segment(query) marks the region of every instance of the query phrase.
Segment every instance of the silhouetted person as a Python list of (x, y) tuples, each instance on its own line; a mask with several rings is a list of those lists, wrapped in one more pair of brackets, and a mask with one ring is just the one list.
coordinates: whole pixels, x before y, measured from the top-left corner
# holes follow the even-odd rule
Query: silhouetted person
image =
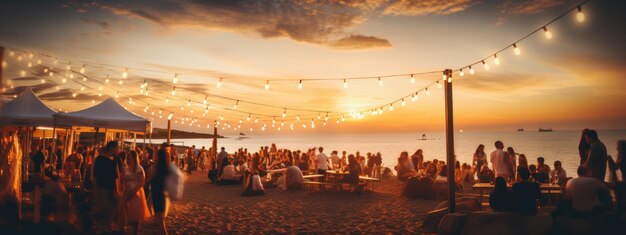
[(497, 177), (495, 180), (495, 188), (490, 194), (489, 202), (491, 207), (494, 211), (503, 212), (509, 212), (513, 211), (515, 202), (514, 203), (514, 198), (512, 192), (508, 189), (506, 181), (503, 177)]
[(527, 169), (522, 167), (518, 169), (518, 173), (520, 177), (521, 181), (514, 184), (512, 188), (512, 191), (515, 198), (516, 212), (522, 215), (535, 215), (537, 211), (537, 202), (540, 198), (541, 194), (540, 187), (538, 183), (530, 182), (530, 171)]
[(607, 160), (607, 151), (606, 147), (599, 139), (596, 130), (590, 130), (586, 133), (585, 138), (587, 142), (590, 146), (588, 158), (584, 164), (588, 171), (588, 175), (598, 179), (603, 182), (605, 177), (606, 172)]
[(578, 149), (580, 158), (580, 165), (584, 165), (586, 163), (589, 153), (590, 148), (590, 144), (587, 142), (586, 137), (587, 133), (591, 130), (589, 129), (583, 129), (579, 143)]

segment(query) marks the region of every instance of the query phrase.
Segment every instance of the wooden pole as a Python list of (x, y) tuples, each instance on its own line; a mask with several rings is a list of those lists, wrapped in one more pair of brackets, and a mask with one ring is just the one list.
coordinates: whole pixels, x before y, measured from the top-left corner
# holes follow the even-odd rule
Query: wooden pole
[(446, 153), (448, 176), (449, 197), (448, 199), (449, 203), (448, 212), (453, 214), (456, 210), (455, 205), (455, 190), (456, 186), (455, 177), (454, 173), (456, 160), (454, 150), (454, 144), (453, 105), (452, 80), (452, 70), (446, 69), (443, 74), (449, 79), (446, 81), (444, 81), (445, 87), (445, 105), (446, 127)]
[[(217, 163), (219, 159), (217, 159), (217, 126), (215, 121), (214, 124), (214, 129), (213, 135), (212, 148), (213, 156), (215, 163)], [(216, 164), (211, 164), (213, 165), (212, 168), (213, 169), (217, 168)]]
[(4, 53), (5, 55), (5, 49), (4, 47), (0, 47), (0, 91), (4, 90), (3, 89), (3, 77), (4, 67), (1, 65), (5, 63)]
[(167, 124), (167, 143), (169, 146), (171, 139), (171, 119), (168, 119)]

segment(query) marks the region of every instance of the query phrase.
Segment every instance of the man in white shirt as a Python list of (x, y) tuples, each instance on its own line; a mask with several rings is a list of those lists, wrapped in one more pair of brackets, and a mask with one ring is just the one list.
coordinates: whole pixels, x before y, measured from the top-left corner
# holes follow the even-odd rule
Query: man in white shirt
[[(339, 158), (338, 153), (337, 151), (332, 151), (331, 153), (330, 160), (331, 164), (332, 162), (332, 167), (333, 169), (336, 167), (334, 166), (339, 166), (341, 162), (341, 158)], [(338, 169), (334, 169), (336, 170), (338, 170)]]
[(605, 183), (594, 177), (590, 177), (587, 168), (583, 166), (580, 166), (577, 173), (580, 177), (569, 180), (566, 185), (566, 197), (571, 200), (573, 209), (577, 212), (583, 214), (593, 213), (594, 211), (601, 211), (603, 206), (604, 206), (603, 201), (609, 201), (610, 203), (610, 197), (606, 200), (606, 198), (609, 194), (609, 190)]
[(499, 141), (495, 142), (496, 151), (495, 149), (490, 155), (490, 160), (492, 164), (494, 172), (496, 177), (502, 177), (505, 179), (513, 178), (513, 167), (510, 161), (509, 162), (509, 157), (507, 152), (503, 150), (504, 146), (503, 142)]
[[(328, 163), (329, 159), (323, 152), (323, 147), (319, 147), (319, 153), (316, 157), (317, 169), (318, 174), (325, 175), (327, 170), (328, 170)], [(322, 180), (324, 179), (323, 177)]]

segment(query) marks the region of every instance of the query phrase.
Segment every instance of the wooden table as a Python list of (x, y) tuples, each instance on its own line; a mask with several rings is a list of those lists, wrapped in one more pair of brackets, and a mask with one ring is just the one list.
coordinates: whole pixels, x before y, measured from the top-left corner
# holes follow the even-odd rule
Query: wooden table
[[(491, 190), (495, 189), (495, 185), (490, 183), (477, 183), (473, 185), (473, 189), (478, 189), (480, 192), (480, 197), (479, 199), (481, 203), (482, 203), (484, 196), (484, 190)], [(542, 191), (546, 190), (549, 195), (553, 191), (559, 191), (561, 190), (561, 186), (557, 184), (541, 183), (540, 186), (540, 190)], [(513, 186), (508, 184), (506, 185), (510, 188)]]

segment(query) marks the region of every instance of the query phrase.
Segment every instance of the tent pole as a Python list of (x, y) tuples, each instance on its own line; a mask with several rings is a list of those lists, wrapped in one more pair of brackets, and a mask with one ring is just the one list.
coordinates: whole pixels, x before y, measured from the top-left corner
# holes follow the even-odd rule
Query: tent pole
[(171, 119), (168, 119), (167, 124), (167, 144), (169, 145), (171, 141)]
[(2, 66), (1, 65), (5, 63), (5, 59), (4, 56), (5, 52), (5, 48), (0, 46), (0, 92), (3, 88), (3, 77), (4, 67)]
[(449, 200), (448, 198), (449, 203), (448, 212), (453, 214), (456, 210), (455, 205), (455, 191), (456, 185), (454, 172), (455, 168), (456, 161), (454, 151), (454, 141), (453, 108), (452, 77), (452, 70), (446, 69), (443, 74), (448, 78), (448, 82), (444, 81), (445, 89), (445, 98), (446, 132), (446, 158), (448, 174)]
[[(214, 123), (214, 127), (213, 138), (212, 145), (213, 151), (212, 149), (214, 161), (216, 164), (218, 160), (217, 157), (217, 126), (215, 121)], [(214, 165), (213, 164), (212, 169), (216, 169), (217, 167), (218, 166)]]

